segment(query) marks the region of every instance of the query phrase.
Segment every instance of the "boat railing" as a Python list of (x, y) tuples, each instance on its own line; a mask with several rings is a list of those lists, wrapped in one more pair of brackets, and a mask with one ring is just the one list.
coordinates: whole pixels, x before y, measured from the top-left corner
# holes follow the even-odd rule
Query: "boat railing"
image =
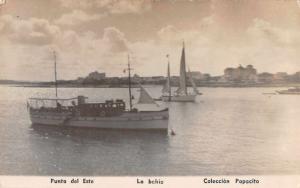
[(31, 110), (42, 111), (58, 111), (56, 110), (65, 111), (70, 111), (74, 110), (75, 107), (78, 106), (78, 98), (69, 98), (65, 99), (59, 98), (29, 98), (27, 102), (27, 107), (31, 109)]
[(42, 101), (64, 101), (77, 100), (78, 98), (79, 97), (76, 97), (72, 98), (29, 98), (29, 100), (35, 101), (33, 100)]
[(72, 113), (76, 112), (77, 108), (75, 107), (63, 107), (59, 108), (55, 107), (44, 107), (36, 108), (30, 107), (30, 112), (35, 113), (33, 112), (44, 113), (70, 113), (70, 112)]

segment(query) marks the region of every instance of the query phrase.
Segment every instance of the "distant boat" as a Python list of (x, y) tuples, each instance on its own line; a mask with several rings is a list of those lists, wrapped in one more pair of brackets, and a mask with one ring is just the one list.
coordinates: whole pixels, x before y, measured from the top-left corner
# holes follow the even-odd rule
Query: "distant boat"
[[(194, 82), (191, 74), (189, 72), (189, 76), (193, 89), (193, 93), (188, 93), (187, 88), (187, 76), (186, 71), (185, 52), (185, 47), (183, 43), (182, 53), (181, 56), (180, 69), (179, 86), (177, 90), (172, 94), (170, 80), (170, 64), (168, 60), (167, 78), (166, 83), (164, 86), (162, 90), (163, 95), (162, 93), (161, 99), (164, 101), (175, 102), (194, 102), (197, 95), (201, 94), (198, 90)], [(168, 54), (167, 57), (169, 57)]]
[(168, 131), (168, 126), (169, 112), (168, 108), (158, 108), (158, 106), (145, 89), (140, 84), (140, 95), (136, 106), (140, 105), (145, 106), (154, 106), (157, 108), (145, 108), (141, 110), (136, 107), (133, 107), (132, 101), (131, 88), (130, 68), (129, 55), (128, 58), (128, 71), (129, 105), (129, 109), (126, 109), (125, 101), (121, 99), (111, 100), (107, 100), (104, 102), (91, 103), (86, 101), (87, 97), (83, 96), (79, 96), (75, 98), (63, 99), (57, 97), (56, 61), (56, 57), (54, 52), (55, 62), (55, 88), (56, 98), (29, 98), (28, 103), (27, 103), (32, 124), (49, 125), (61, 126), (102, 128), (109, 129), (131, 129), (154, 130), (161, 130)]
[(295, 95), (300, 95), (300, 88), (298, 87), (293, 87), (295, 88), (291, 88), (286, 90), (282, 90), (276, 91), (278, 94), (282, 94)]

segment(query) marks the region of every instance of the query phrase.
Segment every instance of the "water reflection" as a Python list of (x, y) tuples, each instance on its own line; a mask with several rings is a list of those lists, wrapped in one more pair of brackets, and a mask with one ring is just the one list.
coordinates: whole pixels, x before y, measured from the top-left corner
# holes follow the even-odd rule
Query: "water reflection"
[(64, 127), (55, 126), (39, 125), (32, 124), (31, 127), (34, 132), (35, 133), (45, 137), (62, 138), (71, 138), (74, 140), (97, 141), (113, 143), (117, 143), (122, 141), (124, 139), (128, 140), (129, 139), (135, 140), (140, 139), (145, 140), (143, 139), (154, 140), (161, 142), (162, 140), (163, 142), (168, 140), (168, 135), (167, 131), (147, 130), (120, 130), (108, 129), (86, 128)]
[[(159, 170), (163, 172), (166, 171), (161, 163), (168, 159), (168, 148), (170, 138), (166, 132), (158, 131), (143, 131), (121, 130), (89, 129), (36, 125), (32, 125), (30, 143), (31, 151), (36, 154), (34, 165), (36, 165), (36, 173), (41, 174), (46, 174), (78, 175), (82, 174), (91, 175), (107, 175), (111, 174), (126, 175), (142, 174), (147, 175), (159, 174)], [(135, 166), (135, 168), (130, 168), (130, 166)]]

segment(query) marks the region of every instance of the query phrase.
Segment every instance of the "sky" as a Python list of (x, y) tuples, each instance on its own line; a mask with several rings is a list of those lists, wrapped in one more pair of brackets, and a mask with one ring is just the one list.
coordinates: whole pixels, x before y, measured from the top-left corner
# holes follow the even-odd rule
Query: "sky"
[(166, 75), (167, 61), (166, 55), (169, 54), (171, 66), (171, 75), (179, 75), (179, 64), (183, 39), (185, 41), (186, 55), (186, 62), (191, 71), (198, 71), (215, 75), (222, 75), (225, 67), (236, 67), (240, 64), (244, 66), (251, 64), (260, 72), (283, 72), (294, 73), (300, 70), (300, 1), (294, 0), (6, 0), (5, 4), (0, 6), (0, 79), (43, 81), (53, 80), (53, 69), (54, 63), (53, 50), (57, 55), (57, 65), (58, 79), (73, 79), (84, 76), (93, 71), (106, 72), (107, 76), (125, 76), (123, 72), (126, 67), (128, 53), (133, 69), (133, 73), (142, 76), (149, 76)]

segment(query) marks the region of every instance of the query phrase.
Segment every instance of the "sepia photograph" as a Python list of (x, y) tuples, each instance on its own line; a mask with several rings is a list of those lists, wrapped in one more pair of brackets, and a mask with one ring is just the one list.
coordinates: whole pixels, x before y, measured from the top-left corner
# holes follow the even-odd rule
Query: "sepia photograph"
[[(249, 184), (259, 183), (258, 176), (300, 176), (300, 48), (300, 0), (0, 0), (0, 176), (19, 176), (68, 177), (72, 176), (109, 177), (167, 176), (172, 177), (184, 176), (222, 177), (218, 179), (205, 178), (200, 182), (226, 184), (228, 176), (250, 176)], [(149, 179), (150, 184), (163, 184), (163, 179)], [(49, 183), (63, 183), (61, 178), (50, 178)], [(83, 179), (84, 184), (95, 180)], [(137, 185), (144, 180), (136, 179)], [(233, 183), (241, 183), (236, 178)]]

